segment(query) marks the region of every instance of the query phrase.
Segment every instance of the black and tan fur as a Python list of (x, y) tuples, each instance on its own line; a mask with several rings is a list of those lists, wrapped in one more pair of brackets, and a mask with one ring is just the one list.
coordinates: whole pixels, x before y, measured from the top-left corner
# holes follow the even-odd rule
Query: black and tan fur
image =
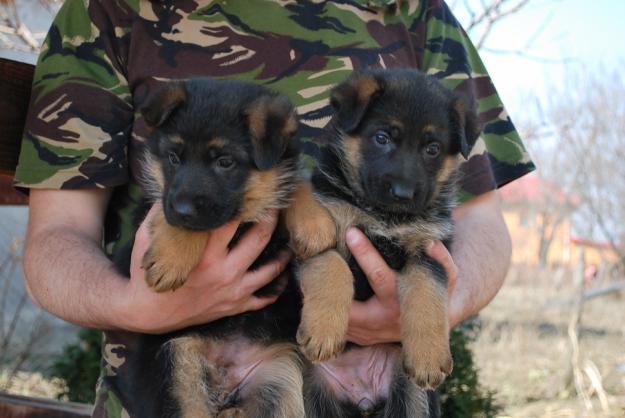
[[(436, 388), (452, 370), (447, 309), (447, 277), (441, 265), (425, 254), (425, 244), (431, 240), (449, 241), (453, 231), (451, 212), (454, 205), (456, 170), (461, 157), (466, 158), (479, 133), (477, 117), (468, 104), (434, 79), (413, 70), (379, 70), (358, 73), (332, 90), (331, 102), (335, 112), (328, 141), (313, 179), (314, 197), (296, 199), (287, 212), (287, 223), (291, 228), (292, 244), (301, 262), (297, 275), (304, 297), (301, 322), (296, 336), (302, 351), (313, 364), (334, 358), (342, 353), (345, 346), (349, 307), (353, 299), (367, 300), (373, 291), (345, 245), (345, 231), (354, 226), (363, 230), (397, 274), (402, 334), (402, 368), (395, 371), (394, 383), (386, 399), (376, 399), (375, 408), (364, 411), (348, 401), (339, 393), (325, 393), (325, 386), (313, 365), (306, 380), (307, 415), (322, 418), (330, 410), (334, 417), (370, 416), (396, 418), (428, 415), (426, 393), (422, 389)], [(314, 213), (316, 218), (307, 223), (297, 221)], [(301, 186), (297, 193), (304, 194), (309, 186)]]
[[(184, 284), (190, 271), (198, 264), (212, 230), (234, 219), (243, 223), (233, 241), (234, 245), (249, 225), (288, 205), (299, 179), (298, 155), (292, 142), (297, 129), (296, 115), (288, 99), (259, 86), (247, 83), (206, 79), (167, 82), (148, 97), (142, 111), (145, 121), (154, 130), (147, 140), (145, 198), (144, 212), (156, 200), (162, 204), (149, 225), (153, 242), (142, 260), (147, 282), (156, 292), (173, 291)], [(286, 288), (276, 302), (258, 311), (248, 312), (169, 334), (141, 336), (140, 348), (128, 356), (129, 374), (109, 378), (109, 383), (116, 388), (134, 417), (234, 417), (241, 416), (293, 418), (304, 416), (301, 362), (294, 343), (301, 300), (288, 268), (281, 276), (257, 292), (257, 296), (274, 294)], [(232, 355), (245, 350), (250, 351), (252, 372), (242, 387), (225, 387), (224, 374), (233, 373)], [(278, 227), (269, 244), (251, 268), (256, 268), (273, 258), (289, 243), (284, 228)], [(128, 274), (128, 251), (124, 261), (118, 263)]]

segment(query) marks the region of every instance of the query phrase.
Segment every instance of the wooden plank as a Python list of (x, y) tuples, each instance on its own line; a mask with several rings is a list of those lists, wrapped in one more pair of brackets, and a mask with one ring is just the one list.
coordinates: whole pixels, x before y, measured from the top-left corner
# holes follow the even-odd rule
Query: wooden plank
[(0, 205), (28, 205), (28, 198), (27, 194), (17, 191), (13, 186), (13, 176), (4, 175), (0, 174)]
[(0, 100), (0, 173), (13, 176), (17, 165), (20, 147), (30, 96), (34, 71), (34, 66), (3, 58), (0, 58)]
[(59, 402), (54, 400), (13, 395), (0, 393), (0, 417), (5, 418), (81, 418), (90, 417), (93, 409), (91, 405), (63, 402)]

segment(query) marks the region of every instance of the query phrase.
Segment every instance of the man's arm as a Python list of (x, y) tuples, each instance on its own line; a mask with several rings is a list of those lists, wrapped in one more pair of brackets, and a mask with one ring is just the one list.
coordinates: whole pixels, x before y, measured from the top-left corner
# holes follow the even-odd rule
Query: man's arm
[[(451, 255), (440, 242), (434, 243), (427, 253), (445, 266), (450, 282), (449, 317), (450, 325), (455, 326), (464, 320), (476, 314), (491, 301), (502, 285), (510, 264), (511, 242), (501, 211), (498, 192), (492, 191), (478, 196), (456, 208), (453, 214), (456, 225)], [(348, 232), (347, 241), (349, 248), (366, 275), (375, 293), (374, 297), (364, 303), (353, 301), (348, 332), (348, 340), (363, 345), (400, 341), (399, 307), (396, 289), (395, 272), (387, 265), (374, 247), (359, 230), (353, 229)]]
[(441, 264), (455, 263), (458, 272), (456, 282), (449, 303), (450, 325), (454, 327), (466, 319), (478, 313), (495, 297), (503, 283), (510, 265), (512, 249), (511, 239), (501, 211), (500, 198), (497, 191), (493, 191), (478, 196), (471, 200), (461, 205), (454, 211), (455, 233), (450, 255), (443, 245), (440, 255), (433, 253), (429, 254), (440, 261), (447, 256), (448, 261)]
[(246, 233), (236, 247), (230, 250), (228, 244), (239, 225), (232, 223), (221, 227), (212, 234), (201, 262), (191, 273), (186, 284), (175, 292), (157, 294), (146, 285), (140, 265), (142, 257), (149, 245), (149, 234), (145, 222), (138, 230), (132, 258), (130, 279), (121, 276), (101, 250), (102, 224), (110, 192), (102, 189), (78, 190), (32, 190), (30, 196), (30, 208), (24, 258), (24, 269), (27, 290), (37, 304), (60, 318), (79, 325), (103, 329), (122, 329), (145, 332), (165, 332), (189, 325), (207, 322), (225, 316), (260, 308), (274, 301), (276, 297), (256, 298), (252, 292), (268, 283), (282, 271), (288, 261), (289, 255), (285, 254), (254, 271), (246, 271), (269, 241), (277, 218), (256, 225)]

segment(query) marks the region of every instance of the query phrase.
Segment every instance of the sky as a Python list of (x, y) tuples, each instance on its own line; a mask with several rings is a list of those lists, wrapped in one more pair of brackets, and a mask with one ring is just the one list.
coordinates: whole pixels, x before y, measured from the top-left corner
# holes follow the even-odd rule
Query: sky
[(480, 53), (507, 108), (513, 119), (515, 114), (523, 112), (528, 96), (533, 95), (544, 97), (554, 90), (569, 73), (586, 69), (599, 72), (601, 65), (608, 69), (616, 69), (620, 66), (625, 66), (625, 0), (533, 0), (522, 11), (503, 20), (495, 27), (488, 40), (486, 47), (499, 50), (522, 52), (525, 56), (484, 51)]

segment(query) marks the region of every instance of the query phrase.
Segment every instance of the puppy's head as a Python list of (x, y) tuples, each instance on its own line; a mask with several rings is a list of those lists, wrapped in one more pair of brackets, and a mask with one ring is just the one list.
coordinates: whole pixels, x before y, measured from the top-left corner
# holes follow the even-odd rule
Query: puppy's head
[(460, 155), (466, 158), (479, 135), (480, 130), (477, 116), (469, 102), (447, 89), (435, 79), (424, 75), (415, 70), (380, 70), (359, 72), (333, 89), (330, 101), (335, 111), (334, 123), (338, 134), (334, 138), (333, 146), (341, 155), (342, 170), (352, 189), (360, 199), (372, 206), (390, 212), (417, 214), (423, 210), (438, 195), (442, 185), (449, 181), (458, 163)]
[(293, 153), (290, 144), (297, 128), (297, 122), (294, 110), (287, 98), (252, 84), (232, 81), (219, 81), (208, 79), (194, 79), (187, 81), (176, 81), (165, 83), (149, 95), (141, 111), (146, 122), (153, 130), (147, 141), (149, 151), (148, 176), (157, 182), (167, 222), (172, 225), (194, 230), (213, 229), (235, 219), (246, 221), (255, 220), (284, 199), (285, 176), (289, 175), (283, 160)]

